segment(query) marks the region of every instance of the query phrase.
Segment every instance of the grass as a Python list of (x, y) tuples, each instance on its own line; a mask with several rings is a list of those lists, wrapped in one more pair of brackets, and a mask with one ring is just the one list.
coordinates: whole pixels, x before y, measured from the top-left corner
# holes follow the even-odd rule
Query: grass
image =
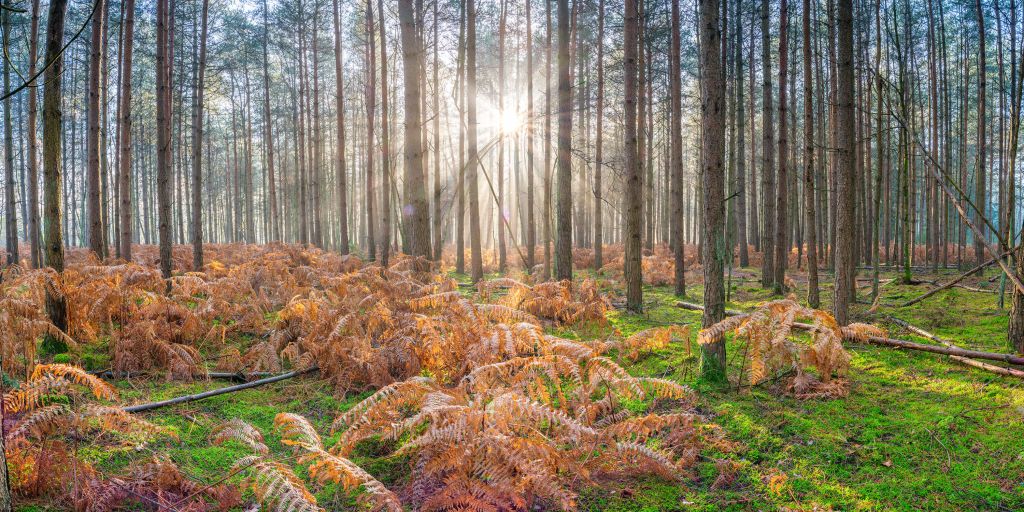
[[(692, 480), (679, 485), (652, 478), (629, 479), (581, 491), (578, 507), (585, 511), (755, 510), (1024, 510), (1024, 453), (1019, 435), (1024, 429), (1024, 396), (1020, 381), (964, 367), (943, 356), (871, 346), (850, 346), (852, 391), (847, 399), (800, 401), (775, 394), (768, 386), (740, 390), (709, 385), (698, 380), (696, 347), (680, 341), (644, 356), (628, 368), (634, 375), (666, 377), (691, 386), (702, 396), (697, 408), (712, 417), (738, 445), (732, 453), (706, 453)], [(302, 378), (148, 413), (145, 417), (174, 433), (141, 448), (129, 442), (117, 450), (80, 448), (80, 453), (100, 470), (117, 472), (146, 454), (169, 456), (189, 475), (203, 482), (214, 482), (228, 473), (233, 462), (248, 452), (238, 445), (211, 446), (207, 436), (218, 423), (237, 417), (250, 422), (267, 435), (267, 443), (279, 458), (291, 456), (271, 427), (275, 413), (286, 411), (306, 415), (321, 433), (329, 432), (331, 420), (368, 394), (336, 397), (325, 382)], [(1006, 312), (995, 307), (995, 294), (952, 289), (909, 308), (894, 306), (926, 290), (923, 286), (885, 285), (882, 311), (951, 339), (965, 347), (1005, 351)], [(693, 325), (691, 337), (696, 337), (700, 314), (677, 308), (670, 287), (645, 288), (645, 314), (609, 313), (610, 325), (624, 336), (652, 326), (678, 322)], [(156, 380), (134, 380), (115, 383), (126, 402), (157, 400), (222, 385), (218, 383), (172, 383)], [(403, 483), (410, 461), (389, 456), (390, 447), (370, 443), (359, 448), (353, 459), (388, 485)], [(750, 280), (732, 282), (730, 308), (743, 309), (772, 297)], [(332, 511), (352, 506), (351, 497), (328, 486), (317, 493), (322, 505)], [(738, 468), (734, 482), (716, 488), (717, 459), (727, 459)], [(730, 375), (737, 374), (743, 347), (728, 341)], [(558, 329), (559, 336), (580, 337), (598, 336), (600, 329)], [(869, 321), (866, 304), (855, 306), (855, 317)], [(47, 510), (44, 502), (22, 504), (20, 510)], [(690, 297), (701, 297), (700, 286), (689, 288)], [(893, 336), (927, 342), (894, 330)]]

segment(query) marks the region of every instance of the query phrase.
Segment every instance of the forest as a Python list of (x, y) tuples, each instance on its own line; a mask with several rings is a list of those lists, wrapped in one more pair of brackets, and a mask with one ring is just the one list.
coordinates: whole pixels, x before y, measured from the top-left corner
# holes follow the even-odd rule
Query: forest
[(1017, 160), (1024, 94), (1024, 8), (1009, 0), (0, 0), (2, 153), (0, 192), (0, 511), (430, 511), (1024, 510), (1024, 215)]

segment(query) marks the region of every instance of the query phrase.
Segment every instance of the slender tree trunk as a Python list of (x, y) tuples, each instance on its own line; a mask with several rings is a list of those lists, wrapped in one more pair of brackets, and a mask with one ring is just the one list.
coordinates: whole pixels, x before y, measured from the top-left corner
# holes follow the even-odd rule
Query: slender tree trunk
[(433, 259), (441, 262), (443, 245), (443, 239), (442, 232), (443, 228), (441, 203), (442, 199), (441, 170), (440, 120), (441, 116), (440, 103), (439, 61), (438, 57), (439, 31), (438, 2), (434, 1), (433, 6), (433, 104), (432, 110), (433, 118), (433, 150), (435, 154), (433, 161), (434, 167), (433, 198)]
[[(264, 0), (263, 5), (263, 33), (262, 48), (263, 52), (264, 120), (264, 138), (267, 166), (268, 197), (270, 212), (270, 230), (268, 234), (271, 241), (281, 241), (281, 225), (278, 202), (274, 162), (274, 145), (270, 103), (270, 86), (268, 45), (270, 36), (269, 31), (268, 2)], [(339, 132), (340, 162), (341, 168), (340, 179), (344, 180), (344, 131), (343, 122), (339, 121)], [(343, 254), (347, 252), (348, 231), (344, 213), (344, 207), (342, 207), (342, 219), (341, 228), (343, 240)], [(343, 111), (340, 93), (342, 85), (339, 71), (337, 76), (339, 96), (338, 105), (339, 119), (343, 119)], [(336, 63), (341, 62), (341, 52), (338, 42), (336, 42)], [(338, 1), (335, 0), (335, 9)]]
[(544, 141), (545, 148), (544, 171), (544, 228), (543, 235), (545, 260), (544, 277), (549, 279), (552, 274), (551, 233), (552, 215), (552, 177), (551, 155), (552, 151), (551, 142), (551, 95), (552, 87), (551, 83), (552, 67), (552, 0), (546, 0), (546, 61), (545, 84), (545, 118)]
[[(719, 23), (719, 2), (715, 0), (698, 0), (699, 17), (701, 80), (702, 167), (703, 171), (702, 190), (703, 221), (702, 227), (705, 311), (702, 320), (702, 325), (707, 328), (725, 318), (724, 261), (726, 251), (724, 207), (724, 130), (725, 112), (721, 52), (721, 31)], [(726, 347), (724, 340), (701, 346), (701, 370), (703, 378), (713, 382), (725, 382)]]
[(388, 70), (386, 24), (383, 6), (383, 0), (378, 0), (378, 12), (381, 18), (378, 25), (379, 35), (381, 69), (380, 73), (381, 95), (381, 148), (382, 188), (383, 192), (381, 208), (382, 222), (381, 245), (381, 262), (384, 267), (388, 267), (392, 241), (391, 200), (392, 187), (389, 118), (389, 105)]
[(805, 235), (808, 276), (808, 305), (816, 309), (820, 307), (817, 254), (815, 184), (815, 147), (814, 137), (812, 51), (813, 35), (811, 31), (811, 0), (803, 0), (802, 24), (803, 36), (803, 82), (804, 104), (804, 177)]
[(498, 245), (498, 271), (502, 274), (506, 273), (507, 265), (506, 231), (502, 222), (505, 214), (505, 149), (506, 135), (503, 121), (506, 115), (505, 106), (506, 83), (505, 62), (506, 58), (505, 49), (508, 4), (507, 0), (500, 0), (499, 5), (498, 42), (498, 78), (497, 82), (498, 94), (498, 113), (502, 120), (498, 135), (497, 176), (497, 193), (496, 218)]
[[(535, 265), (536, 227), (534, 200), (534, 136), (533, 132), (535, 123), (533, 80), (533, 45), (531, 9), (532, 2), (525, 2), (526, 17), (527, 101), (526, 139), (527, 149), (527, 227), (526, 240), (527, 262), (528, 271), (532, 272)], [(601, 157), (600, 134), (601, 96), (599, 92), (598, 107), (598, 145), (596, 151), (598, 173), (595, 179), (595, 194), (600, 195), (600, 167)], [(600, 269), (602, 258), (601, 249), (599, 245), (595, 250), (595, 264)], [(603, 0), (599, 0), (602, 6), (599, 10), (599, 23), (603, 25)], [(601, 80), (602, 73), (599, 69), (599, 88), (602, 87)], [(596, 229), (600, 232), (600, 218)]]
[(467, 20), (466, 54), (467, 62), (467, 142), (468, 148), (467, 179), (469, 202), (471, 261), (471, 281), (476, 282), (483, 278), (483, 270), (480, 223), (480, 211), (478, 185), (478, 170), (479, 162), (477, 134), (477, 66), (476, 43), (476, 0), (466, 0)]
[(555, 257), (554, 265), (555, 277), (560, 280), (572, 280), (572, 193), (571, 189), (572, 177), (571, 161), (572, 143), (571, 137), (572, 129), (572, 117), (569, 42), (570, 37), (568, 0), (557, 0), (558, 26), (558, 130), (556, 224)]
[(459, 123), (458, 163), (456, 223), (456, 273), (465, 274), (465, 235), (466, 199), (465, 186), (467, 161), (465, 147), (468, 128), (465, 121), (466, 109), (466, 70), (465, 59), (466, 17), (467, 11), (465, 2), (460, 2), (460, 17), (457, 77)]
[(374, 144), (375, 109), (376, 103), (376, 64), (374, 34), (374, 21), (372, 0), (366, 0), (366, 23), (365, 27), (366, 41), (366, 59), (368, 66), (366, 75), (365, 98), (367, 138), (365, 143), (366, 169), (366, 192), (365, 196), (367, 217), (366, 227), (367, 239), (367, 255), (370, 260), (376, 260), (376, 243), (375, 239), (376, 219), (374, 211), (374, 154), (376, 150)]
[(100, 168), (100, 85), (102, 81), (101, 73), (106, 72), (101, 67), (101, 50), (104, 18), (104, 0), (98, 0), (92, 19), (92, 30), (89, 64), (89, 74), (87, 120), (88, 126), (87, 137), (87, 177), (88, 197), (87, 201), (88, 219), (88, 236), (90, 249), (101, 260), (105, 258), (105, 236), (102, 219), (102, 186)]
[(789, 231), (788, 218), (788, 186), (789, 182), (788, 173), (789, 144), (787, 131), (788, 113), (787, 83), (788, 77), (788, 58), (789, 54), (788, 45), (788, 0), (781, 0), (780, 17), (779, 58), (779, 118), (777, 194), (775, 230), (775, 261), (774, 276), (772, 280), (773, 291), (780, 296), (785, 290), (785, 273), (788, 262), (789, 247), (788, 238)]
[[(52, 0), (49, 7), (45, 62), (51, 63), (44, 73), (43, 116), (43, 143), (45, 264), (59, 274), (64, 271), (63, 203), (62, 140), (62, 79), (64, 72), (63, 39), (67, 0)], [(67, 305), (64, 296), (47, 287), (46, 305), (51, 323), (63, 332), (67, 330)]]
[(835, 293), (833, 310), (835, 319), (841, 326), (848, 323), (848, 306), (854, 290), (856, 259), (853, 245), (854, 213), (854, 204), (855, 140), (854, 82), (853, 65), (853, 23), (852, 0), (838, 0), (838, 34), (837, 55), (838, 59), (837, 94), (837, 144), (838, 152), (836, 194), (837, 208), (835, 258)]
[(201, 270), (203, 266), (202, 193), (202, 159), (203, 121), (205, 78), (205, 72), (207, 53), (208, 20), (209, 0), (203, 0), (202, 7), (199, 49), (199, 57), (195, 74), (196, 78), (193, 94), (192, 143), (192, 232), (193, 258), (193, 269), (197, 271)]
[(762, 88), (763, 102), (762, 125), (762, 142), (763, 160), (761, 182), (762, 212), (763, 224), (761, 242), (763, 260), (762, 267), (762, 287), (773, 288), (775, 279), (775, 260), (776, 187), (774, 164), (774, 153), (773, 96), (771, 74), (772, 69), (769, 21), (770, 9), (769, 0), (762, 0), (761, 9), (761, 16), (763, 79)]
[(421, 114), (421, 51), (414, 14), (415, 10), (412, 0), (399, 0), (399, 13), (403, 54), (404, 95), (405, 100), (404, 117), (404, 203), (402, 213), (406, 232), (410, 239), (409, 244), (411, 255), (431, 258), (429, 206), (426, 195), (422, 155), (423, 126)]
[(684, 184), (682, 154), (682, 96), (680, 67), (681, 39), (681, 30), (679, 0), (672, 0), (671, 15), (671, 45), (669, 58), (671, 106), (670, 121), (670, 169), (672, 198), (673, 200), (671, 225), (673, 233), (675, 294), (681, 297), (686, 297), (685, 266), (685, 243), (683, 239), (683, 190)]
[(118, 109), (119, 165), (118, 173), (119, 203), (120, 256), (130, 262), (132, 258), (131, 246), (133, 239), (133, 206), (131, 181), (132, 169), (131, 105), (132, 87), (131, 81), (133, 49), (135, 0), (125, 0), (122, 23), (123, 35), (122, 39), (121, 86)]
[(639, 94), (637, 81), (639, 40), (639, 12), (638, 0), (626, 0), (625, 7), (624, 42), (624, 107), (625, 187), (623, 191), (625, 198), (625, 235), (624, 276), (626, 283), (627, 309), (637, 312), (642, 311), (641, 236), (641, 217), (642, 213), (641, 180), (639, 162), (637, 103)]
[[(734, 106), (737, 127), (736, 182), (735, 189), (736, 199), (736, 240), (739, 250), (739, 267), (749, 267), (749, 260), (747, 211), (746, 140), (744, 135), (745, 127), (745, 97), (743, 67), (743, 33), (742, 0), (736, 0), (736, 43), (734, 53), (735, 64), (736, 98)], [(756, 203), (752, 203), (751, 207), (756, 209)]]
[[(28, 214), (26, 220), (30, 245), (32, 268), (39, 268), (43, 265), (40, 235), (39, 200), (39, 185), (37, 121), (38, 106), (37, 101), (37, 87), (28, 87), (27, 96), (27, 116), (26, 135), (28, 140), (27, 145)], [(28, 76), (34, 76), (37, 71), (38, 33), (40, 14), (40, 0), (32, 0), (32, 9), (29, 38), (29, 52), (28, 56), (29, 64)]]
[(976, 6), (978, 26), (978, 79), (977, 164), (975, 179), (975, 205), (979, 211), (975, 212), (975, 223), (978, 227), (980, 235), (974, 237), (975, 258), (976, 264), (981, 264), (984, 260), (984, 249), (985, 223), (981, 221), (987, 211), (986, 184), (987, 167), (986, 150), (987, 143), (986, 136), (986, 83), (987, 85), (985, 23), (983, 7), (981, 0), (976, 0)]
[(170, 72), (169, 61), (173, 52), (168, 43), (169, 36), (168, 19), (172, 16), (168, 12), (168, 0), (157, 0), (156, 18), (156, 35), (157, 41), (156, 58), (157, 146), (157, 187), (159, 246), (161, 274), (164, 279), (170, 279), (172, 270), (171, 181), (171, 162), (170, 153), (171, 135), (170, 100)]

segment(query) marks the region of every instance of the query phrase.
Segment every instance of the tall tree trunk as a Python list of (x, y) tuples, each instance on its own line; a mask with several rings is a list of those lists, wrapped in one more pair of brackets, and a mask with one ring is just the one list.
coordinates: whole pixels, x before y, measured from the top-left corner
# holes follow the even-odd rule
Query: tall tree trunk
[(569, 42), (570, 37), (568, 0), (557, 0), (558, 28), (558, 136), (557, 168), (556, 231), (555, 258), (554, 264), (555, 276), (558, 280), (572, 280), (572, 191), (571, 146), (572, 117)]
[(376, 64), (374, 34), (374, 21), (372, 0), (366, 0), (365, 10), (366, 14), (365, 32), (366, 36), (366, 55), (367, 67), (365, 91), (366, 124), (367, 134), (365, 147), (366, 167), (366, 192), (365, 196), (367, 217), (366, 227), (367, 239), (367, 255), (370, 260), (376, 260), (376, 243), (375, 239), (376, 219), (374, 212), (374, 155), (376, 150), (374, 144), (375, 109), (376, 105)]
[(833, 311), (835, 319), (841, 325), (848, 324), (848, 306), (854, 291), (855, 279), (855, 250), (853, 246), (854, 212), (854, 173), (856, 168), (855, 155), (855, 131), (853, 52), (853, 23), (852, 0), (838, 0), (837, 89), (837, 171), (836, 196), (837, 208), (835, 254), (835, 291)]
[[(734, 57), (735, 61), (736, 98), (734, 105), (737, 139), (735, 199), (736, 203), (736, 240), (739, 250), (739, 267), (749, 267), (749, 260), (747, 211), (746, 140), (744, 133), (746, 124), (745, 117), (745, 97), (743, 67), (743, 33), (742, 0), (736, 0), (736, 40)], [(751, 204), (751, 208), (756, 209), (756, 204)], [(674, 109), (674, 113), (679, 111)]]
[[(685, 266), (685, 243), (683, 239), (683, 192), (684, 182), (682, 157), (682, 97), (680, 63), (681, 43), (681, 30), (679, 0), (672, 0), (671, 15), (671, 45), (669, 57), (671, 107), (670, 120), (670, 163), (671, 189), (673, 202), (671, 224), (673, 234), (675, 294), (681, 297), (686, 297)], [(597, 66), (600, 74), (601, 66)]]
[(440, 261), (442, 257), (443, 241), (442, 232), (443, 228), (441, 199), (442, 201), (440, 135), (440, 120), (441, 116), (440, 103), (439, 61), (438, 57), (439, 29), (438, 2), (434, 1), (433, 6), (433, 104), (432, 108), (433, 120), (433, 149), (435, 156), (433, 160), (434, 170), (433, 195), (433, 260)]
[[(271, 241), (281, 241), (281, 226), (279, 212), (274, 162), (274, 145), (270, 103), (269, 54), (268, 50), (269, 38), (269, 10), (267, 0), (263, 1), (263, 36), (262, 40), (264, 100), (263, 104), (264, 116), (264, 140), (267, 164), (268, 197), (270, 212), (270, 230), (268, 234)], [(342, 171), (344, 167), (344, 132), (343, 123), (339, 121), (339, 133)], [(343, 247), (343, 255), (347, 250), (347, 226), (342, 208), (342, 235), (346, 243)], [(341, 81), (339, 71), (338, 78), (339, 102), (339, 118), (343, 116), (340, 99)], [(336, 41), (336, 62), (341, 62), (340, 48)], [(344, 171), (339, 175), (344, 179)], [(335, 0), (335, 10), (337, 4)]]
[[(16, 263), (18, 259), (18, 254), (14, 196), (12, 127), (11, 118), (10, 97), (4, 100), (5, 161), (6, 173), (6, 191), (8, 250), (8, 264)], [(13, 508), (8, 467), (3, 436), (0, 431), (0, 512), (10, 512)], [(9, 54), (11, 30), (10, 10), (6, 8), (0, 14), (2, 26), (3, 47), (5, 56)], [(5, 58), (4, 63), (4, 91), (10, 91), (9, 77), (10, 63)], [(0, 403), (0, 426), (4, 419), (4, 407)], [(10, 244), (13, 239), (13, 249)], [(29, 367), (33, 361), (28, 361)]]
[(422, 157), (423, 124), (421, 114), (421, 51), (417, 30), (413, 0), (399, 0), (399, 12), (403, 58), (404, 94), (405, 101), (404, 116), (404, 178), (403, 189), (404, 203), (402, 213), (405, 230), (409, 237), (409, 247), (411, 255), (431, 258), (429, 204), (427, 200)]
[[(37, 86), (27, 88), (27, 123), (25, 132), (28, 140), (27, 145), (28, 214), (26, 220), (30, 245), (32, 268), (40, 268), (42, 264), (42, 250), (40, 237), (38, 156), (37, 117), (38, 110), (37, 97)], [(28, 76), (35, 76), (37, 69), (38, 37), (38, 30), (40, 15), (40, 0), (32, 0), (32, 9), (29, 39), (29, 51), (28, 55), (29, 65)]]
[(119, 99), (118, 114), (119, 148), (120, 152), (118, 176), (119, 201), (120, 257), (131, 262), (132, 256), (131, 248), (133, 236), (133, 206), (131, 180), (132, 170), (131, 104), (132, 96), (132, 68), (135, 0), (126, 0), (123, 9), (123, 30), (121, 74), (121, 94)]
[(789, 231), (788, 218), (788, 170), (789, 144), (787, 131), (788, 115), (787, 83), (788, 77), (788, 59), (789, 55), (788, 44), (788, 0), (781, 0), (780, 9), (779, 64), (779, 118), (777, 194), (775, 230), (775, 237), (774, 277), (770, 280), (775, 294), (782, 295), (785, 290), (785, 273), (788, 262), (789, 247), (788, 238)]
[(480, 223), (480, 213), (478, 183), (478, 170), (479, 162), (477, 134), (477, 75), (476, 34), (476, 0), (467, 0), (466, 6), (467, 16), (466, 58), (467, 62), (467, 141), (468, 149), (467, 178), (470, 214), (471, 277), (474, 283), (483, 278), (483, 270)]
[[(702, 191), (703, 220), (702, 225), (704, 285), (704, 312), (701, 325), (708, 327), (720, 321), (725, 317), (724, 260), (726, 251), (724, 207), (724, 130), (725, 112), (721, 53), (721, 31), (719, 23), (719, 2), (715, 0), (698, 0), (699, 16), (701, 79), (702, 168), (703, 172)], [(701, 346), (701, 370), (703, 378), (713, 382), (725, 382), (726, 348), (723, 340)]]
[(639, 40), (639, 9), (638, 2), (644, 0), (626, 0), (625, 7), (624, 36), (624, 107), (625, 187), (623, 191), (625, 197), (624, 206), (625, 210), (624, 273), (626, 288), (627, 309), (636, 312), (642, 311), (641, 237), (641, 217), (642, 213), (641, 180), (639, 161), (638, 125), (637, 104), (639, 94), (637, 81)]
[(457, 94), (459, 122), (458, 165), (456, 223), (456, 273), (465, 274), (465, 239), (466, 195), (465, 191), (466, 171), (467, 164), (465, 147), (468, 128), (465, 121), (466, 109), (466, 70), (465, 59), (466, 17), (467, 11), (465, 2), (460, 2), (459, 37), (457, 64)]
[[(62, 186), (63, 177), (62, 156), (62, 78), (64, 73), (63, 40), (67, 0), (51, 0), (49, 8), (45, 60), (50, 65), (44, 73), (43, 116), (43, 143), (45, 264), (59, 274), (64, 271), (63, 203)], [(46, 305), (49, 317), (54, 326), (63, 331), (67, 330), (67, 305), (64, 296), (47, 287)]]
[(391, 199), (392, 187), (388, 98), (389, 100), (386, 24), (383, 6), (383, 0), (378, 0), (378, 11), (380, 18), (378, 26), (379, 34), (381, 68), (380, 72), (381, 96), (381, 146), (382, 158), (381, 162), (382, 174), (382, 202), (381, 206), (382, 218), (381, 249), (381, 262), (383, 266), (388, 267), (391, 248), (391, 233), (392, 229), (391, 214)]
[(762, 88), (763, 102), (762, 125), (762, 145), (763, 159), (761, 181), (762, 213), (763, 223), (761, 245), (763, 259), (762, 268), (762, 287), (773, 288), (775, 278), (775, 233), (776, 215), (775, 211), (776, 199), (776, 186), (774, 164), (774, 153), (773, 96), (771, 74), (772, 70), (769, 23), (770, 7), (769, 0), (762, 0), (761, 9), (762, 53)]
[(987, 164), (986, 155), (986, 80), (986, 45), (984, 12), (981, 0), (976, 0), (976, 6), (978, 26), (978, 79), (977, 164), (975, 179), (975, 205), (978, 210), (975, 213), (975, 223), (978, 227), (980, 233), (974, 236), (975, 262), (980, 265), (984, 259), (984, 248), (985, 224), (982, 220), (986, 213), (987, 208), (986, 187)]
[(171, 169), (170, 146), (171, 142), (170, 93), (170, 70), (169, 63), (172, 51), (168, 43), (169, 33), (168, 21), (171, 16), (168, 7), (169, 0), (157, 0), (156, 18), (156, 31), (157, 47), (156, 51), (157, 153), (157, 193), (160, 267), (163, 279), (170, 279), (172, 271), (171, 183)]
[(505, 145), (506, 137), (504, 121), (506, 115), (505, 106), (506, 83), (505, 62), (506, 57), (505, 50), (508, 3), (507, 0), (500, 0), (499, 5), (498, 42), (498, 84), (498, 114), (500, 118), (498, 138), (497, 173), (497, 191), (496, 218), (498, 245), (498, 273), (505, 274), (507, 267), (506, 231), (503, 223), (505, 212)]
[(204, 95), (207, 52), (208, 20), (209, 0), (203, 0), (202, 5), (198, 63), (195, 71), (196, 81), (193, 92), (192, 145), (192, 226), (193, 268), (196, 272), (203, 268), (202, 192), (202, 155)]
[[(534, 191), (534, 127), (535, 123), (533, 77), (533, 40), (531, 6), (532, 2), (526, 2), (525, 8), (526, 22), (526, 56), (527, 117), (525, 127), (527, 162), (527, 172), (526, 241), (526, 255), (528, 271), (532, 272), (536, 262), (535, 256), (536, 236), (535, 204)], [(601, 252), (599, 247), (595, 249), (595, 262), (601, 262)], [(603, 23), (603, 8), (599, 13), (599, 23)], [(600, 148), (597, 152), (598, 169), (600, 166)], [(599, 179), (598, 174), (598, 184), (595, 193), (600, 194)]]
[(552, 177), (551, 154), (552, 150), (551, 143), (551, 95), (552, 87), (551, 83), (552, 67), (552, 0), (546, 0), (546, 50), (545, 93), (544, 164), (544, 225), (543, 236), (545, 263), (544, 272), (544, 278), (550, 278), (552, 274), (551, 240), (552, 208)]
[(802, 24), (803, 38), (803, 82), (804, 104), (804, 178), (805, 235), (808, 276), (808, 304), (813, 308), (820, 308), (818, 276), (815, 187), (815, 156), (812, 56), (813, 35), (811, 31), (811, 0), (803, 0)]
[(88, 126), (87, 130), (87, 177), (88, 197), (87, 201), (88, 219), (88, 236), (90, 249), (101, 260), (105, 258), (105, 236), (102, 219), (102, 184), (100, 170), (100, 85), (102, 81), (101, 73), (105, 72), (101, 66), (101, 51), (105, 6), (105, 0), (97, 0), (92, 19), (89, 65), (89, 73), (87, 119)]

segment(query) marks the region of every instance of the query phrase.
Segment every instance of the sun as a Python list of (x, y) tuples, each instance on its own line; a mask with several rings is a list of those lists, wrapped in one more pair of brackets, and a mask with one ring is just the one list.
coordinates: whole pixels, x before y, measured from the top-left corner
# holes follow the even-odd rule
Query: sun
[(522, 127), (522, 119), (518, 112), (514, 110), (503, 110), (500, 115), (500, 129), (503, 134), (509, 134), (516, 133)]

